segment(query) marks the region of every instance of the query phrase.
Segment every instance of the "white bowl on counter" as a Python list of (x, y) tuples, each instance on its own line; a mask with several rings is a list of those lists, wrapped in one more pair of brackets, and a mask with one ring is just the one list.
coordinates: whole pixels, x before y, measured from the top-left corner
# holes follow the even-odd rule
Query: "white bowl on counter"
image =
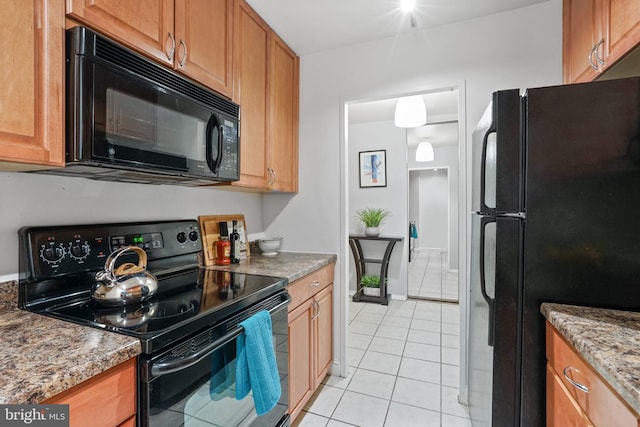
[(262, 239), (258, 240), (258, 246), (263, 256), (276, 256), (280, 248), (283, 239), (281, 237), (277, 238)]

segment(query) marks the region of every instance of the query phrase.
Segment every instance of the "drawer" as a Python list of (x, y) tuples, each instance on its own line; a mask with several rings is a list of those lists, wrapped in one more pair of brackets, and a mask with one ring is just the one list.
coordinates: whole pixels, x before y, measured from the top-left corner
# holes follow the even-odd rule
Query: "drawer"
[(288, 311), (290, 312), (307, 300), (326, 287), (334, 281), (334, 273), (335, 263), (331, 263), (293, 282), (288, 285), (288, 291), (292, 298)]
[[(606, 382), (576, 351), (557, 331), (548, 321), (546, 327), (546, 351), (548, 363), (556, 373), (568, 391), (595, 426), (605, 426), (609, 427), (624, 426), (638, 426), (638, 419), (636, 415)], [(587, 388), (581, 391), (580, 385)], [(571, 381), (578, 384), (574, 385)]]
[(571, 396), (563, 384), (563, 382), (551, 366), (547, 363), (546, 386), (546, 403), (547, 407), (546, 422), (546, 427), (564, 427), (568, 426), (581, 427), (594, 427), (577, 403)]

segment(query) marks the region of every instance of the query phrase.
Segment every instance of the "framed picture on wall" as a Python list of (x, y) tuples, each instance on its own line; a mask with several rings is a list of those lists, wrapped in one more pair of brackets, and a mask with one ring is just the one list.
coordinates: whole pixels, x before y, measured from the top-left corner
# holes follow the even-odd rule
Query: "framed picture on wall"
[(378, 150), (374, 151), (369, 151), (359, 152), (359, 178), (360, 188), (379, 187), (386, 187), (386, 150)]

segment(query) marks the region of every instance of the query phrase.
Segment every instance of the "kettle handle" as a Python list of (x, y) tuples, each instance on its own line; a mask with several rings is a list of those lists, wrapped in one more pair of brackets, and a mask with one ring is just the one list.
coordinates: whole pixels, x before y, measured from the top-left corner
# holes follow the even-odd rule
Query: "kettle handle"
[[(129, 247), (122, 248), (110, 254), (105, 263), (106, 273), (115, 277), (133, 274), (141, 272), (145, 270), (147, 265), (147, 254), (143, 249), (136, 246), (127, 246)], [(115, 268), (114, 268), (116, 260), (123, 254), (127, 252), (135, 252), (138, 254), (139, 260), (137, 265), (132, 263), (125, 263)]]

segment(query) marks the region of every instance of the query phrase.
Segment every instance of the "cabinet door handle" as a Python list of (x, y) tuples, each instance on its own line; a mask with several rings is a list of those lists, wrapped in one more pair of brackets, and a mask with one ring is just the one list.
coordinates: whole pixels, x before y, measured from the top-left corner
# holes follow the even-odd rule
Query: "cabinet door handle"
[(320, 307), (318, 302), (314, 299), (312, 302), (314, 309), (315, 312), (311, 319), (312, 321), (318, 318), (320, 314)]
[(600, 46), (602, 46), (603, 45), (605, 41), (603, 37), (596, 45), (594, 49), (594, 51), (597, 63), (598, 63), (601, 65), (605, 65), (605, 63), (604, 59), (600, 57), (598, 53)]
[(598, 45), (599, 44), (597, 44), (593, 46), (588, 56), (588, 60), (589, 64), (593, 69), (597, 71), (598, 70), (598, 66), (597, 64), (593, 62), (593, 56)]
[(568, 373), (570, 370), (574, 370), (579, 373), (580, 371), (572, 367), (568, 366), (564, 368), (563, 373), (564, 376), (567, 381), (576, 388), (580, 390), (585, 393), (589, 393), (589, 388), (586, 386), (579, 383), (575, 381), (571, 378), (569, 377)]
[(316, 287), (320, 285), (320, 282), (318, 280), (314, 280), (314, 281), (310, 283), (311, 288), (312, 287)]
[(184, 66), (187, 56), (188, 50), (187, 52), (187, 47), (184, 41), (181, 39), (179, 43), (184, 49), (184, 54), (180, 60), (179, 61), (179, 66), (182, 67)]
[(168, 38), (170, 39), (171, 43), (171, 48), (169, 52), (167, 53), (167, 57), (169, 61), (173, 61), (173, 58), (175, 51), (176, 46), (175, 39), (172, 33), (170, 31), (168, 34)]

